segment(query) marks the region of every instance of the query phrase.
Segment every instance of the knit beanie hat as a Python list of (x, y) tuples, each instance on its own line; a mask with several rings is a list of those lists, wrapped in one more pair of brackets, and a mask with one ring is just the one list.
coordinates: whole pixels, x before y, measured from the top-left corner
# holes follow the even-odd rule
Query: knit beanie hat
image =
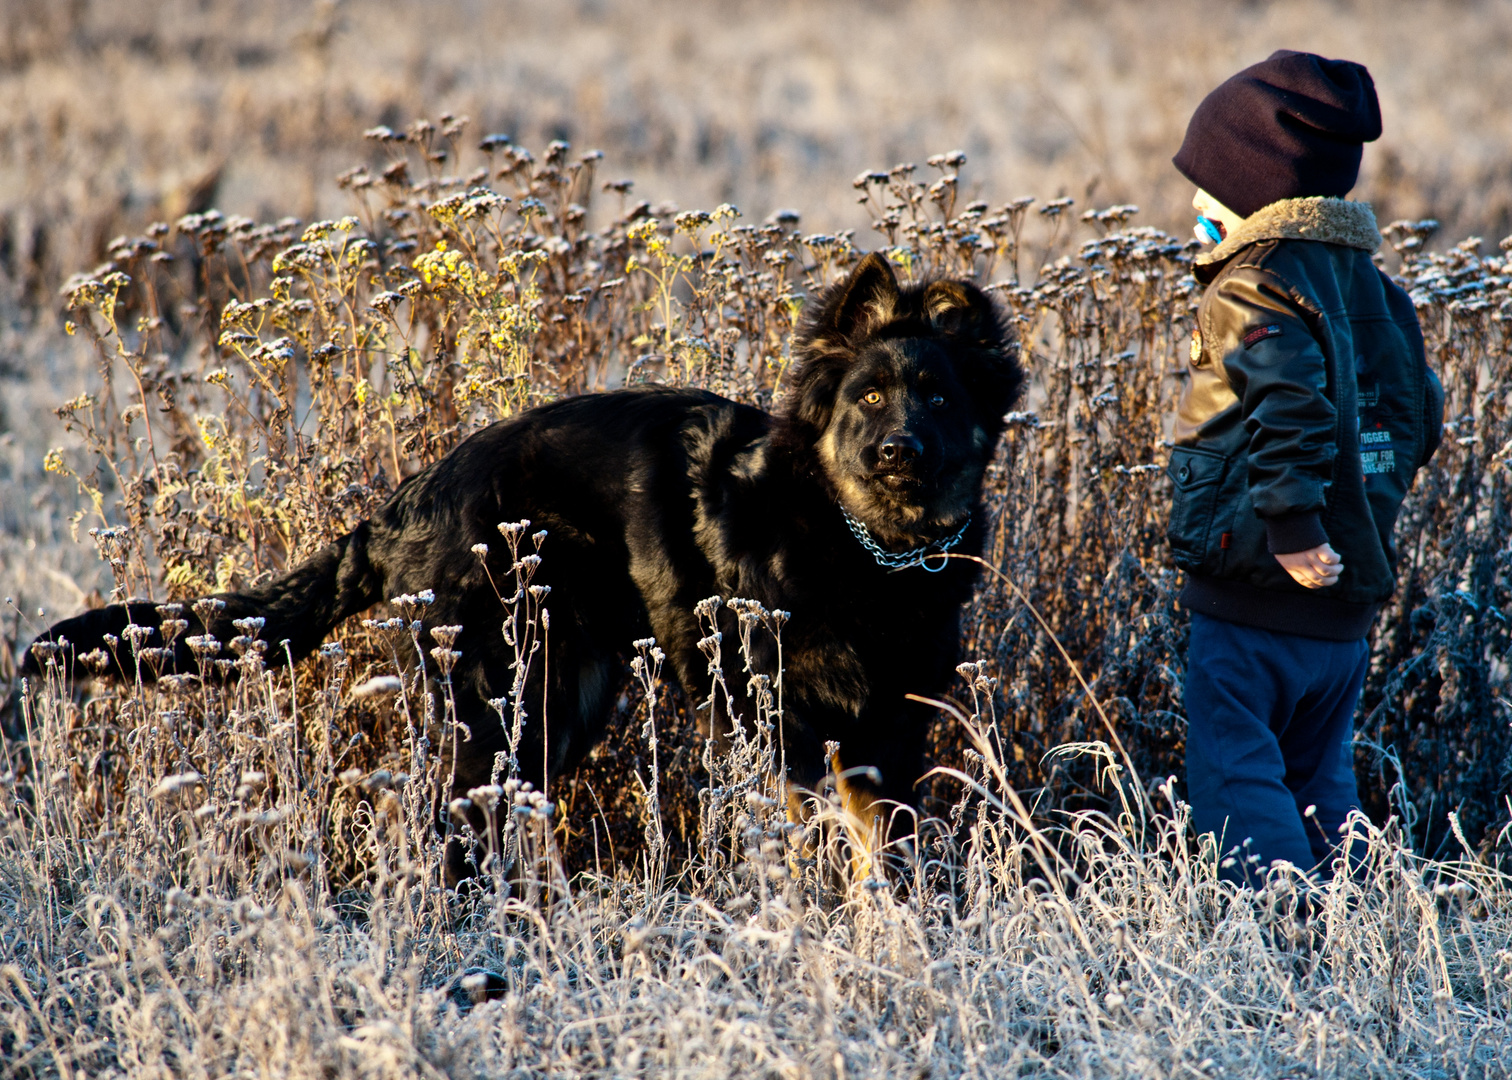
[(1182, 146), (1172, 162), (1183, 175), (1235, 212), (1246, 217), (1277, 200), (1300, 197), (1344, 195), (1356, 184), (1364, 142), (1378, 139), (1382, 130), (1379, 104), (1371, 76), (1362, 64), (1280, 49), (1266, 60), (1236, 74), (1209, 94), (1193, 113)]

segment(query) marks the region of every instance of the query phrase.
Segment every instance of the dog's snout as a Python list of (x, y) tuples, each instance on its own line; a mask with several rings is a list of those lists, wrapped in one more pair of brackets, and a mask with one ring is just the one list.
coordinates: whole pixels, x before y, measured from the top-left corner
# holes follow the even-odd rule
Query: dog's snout
[(921, 456), (923, 448), (921, 441), (909, 432), (895, 432), (884, 439), (878, 451), (881, 464), (892, 466), (900, 466), (914, 463)]

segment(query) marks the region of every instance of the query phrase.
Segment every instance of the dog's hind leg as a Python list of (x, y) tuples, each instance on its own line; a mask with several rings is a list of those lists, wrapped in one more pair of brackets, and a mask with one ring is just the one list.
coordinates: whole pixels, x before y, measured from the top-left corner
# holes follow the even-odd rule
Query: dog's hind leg
[[(470, 796), (479, 788), (513, 779), (550, 798), (550, 784), (571, 771), (601, 736), (621, 659), (587, 639), (563, 603), (546, 636), (546, 647), (532, 659), (519, 699), (517, 716), (510, 686), (496, 686), (496, 679), (514, 674), (502, 656), (483, 656), (490, 644), (473, 638), (475, 660), (453, 674), (451, 689), (456, 718), (464, 727), (446, 747), (451, 782), (448, 803), (459, 806), (460, 815), (443, 808), (437, 823), (447, 839), (447, 879), (451, 883), (476, 874), (489, 850), (503, 852), (503, 825), (514, 808), (501, 804), (491, 822)], [(470, 828), (476, 843), (468, 843), (462, 823)]]
[[(879, 782), (878, 770), (873, 767), (844, 767), (838, 748), (830, 749), (828, 761), (830, 768), (822, 787), (831, 789), (827, 798), (817, 799), (818, 813), (814, 814), (814, 794), (790, 787), (787, 812), (790, 820), (817, 825), (822, 848), (829, 852), (835, 887), (853, 889), (874, 878), (885, 878), (895, 871), (899, 860), (909, 860), (914, 853), (915, 830), (905, 827), (910, 814), (907, 804), (890, 797)], [(844, 857), (831, 846), (843, 841)], [(820, 851), (805, 850), (806, 857), (815, 857)]]

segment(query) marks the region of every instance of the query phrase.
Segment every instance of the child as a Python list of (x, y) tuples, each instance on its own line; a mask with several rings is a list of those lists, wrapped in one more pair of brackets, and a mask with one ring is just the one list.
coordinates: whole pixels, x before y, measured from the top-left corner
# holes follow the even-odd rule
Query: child
[(1356, 180), (1364, 143), (1380, 136), (1380, 112), (1371, 77), (1362, 65), (1284, 50), (1228, 79), (1198, 106), (1173, 164), (1197, 186), (1198, 237), (1217, 246), (1197, 256), (1193, 272), (1204, 286), (1168, 472), (1175, 487), (1168, 541), (1187, 579), (1179, 601), (1193, 613), (1186, 679), (1188, 793), (1197, 832), (1218, 834), (1224, 877), (1257, 884), (1275, 861), (1311, 871), (1327, 858), (1358, 799), (1352, 757), (1353, 717), (1368, 663), (1367, 632), (1394, 585), (1393, 524), (1413, 475), (1435, 451), (1441, 434), (1443, 391), (1428, 366), (1412, 302), (1371, 261), (1381, 239), (1369, 205), (1343, 199)]

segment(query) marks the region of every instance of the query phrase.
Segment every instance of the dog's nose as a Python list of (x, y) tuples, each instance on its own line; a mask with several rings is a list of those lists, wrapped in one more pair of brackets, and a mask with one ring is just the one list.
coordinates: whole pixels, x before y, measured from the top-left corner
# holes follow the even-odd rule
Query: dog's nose
[(896, 466), (914, 463), (920, 456), (923, 448), (919, 439), (908, 432), (895, 432), (882, 441), (878, 451), (880, 460), (884, 465)]

